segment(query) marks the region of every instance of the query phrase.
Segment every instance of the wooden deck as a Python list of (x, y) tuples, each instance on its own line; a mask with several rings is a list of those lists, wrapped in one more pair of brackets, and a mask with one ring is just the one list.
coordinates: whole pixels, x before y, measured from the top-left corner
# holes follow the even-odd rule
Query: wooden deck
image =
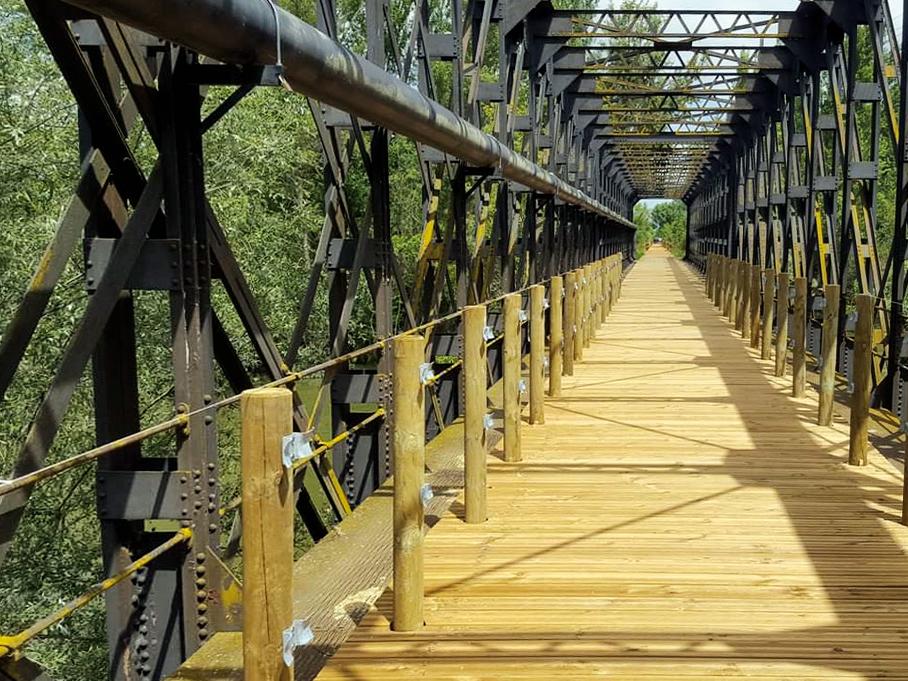
[(524, 463), (510, 464), (491, 458), (488, 523), (465, 526), (458, 501), (427, 536), (427, 624), (415, 635), (389, 631), (390, 597), (385, 594), (318, 679), (523, 679), (747, 677), (753, 679), (908, 678), (908, 529), (897, 523), (902, 475), (875, 451), (864, 469), (847, 466), (847, 425), (840, 417), (832, 429), (815, 426), (816, 394), (795, 401), (790, 396), (790, 378), (778, 379), (715, 311), (689, 269), (656, 248), (636, 265), (625, 282), (622, 298), (572, 377), (564, 380), (563, 398), (546, 402), (546, 426), (524, 427)]

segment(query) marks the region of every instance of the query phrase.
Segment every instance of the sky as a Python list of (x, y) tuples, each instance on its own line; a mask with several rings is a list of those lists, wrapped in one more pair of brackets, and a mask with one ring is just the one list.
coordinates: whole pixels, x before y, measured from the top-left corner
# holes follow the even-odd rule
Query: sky
[[(799, 4), (798, 0), (658, 0), (658, 8), (663, 9), (703, 9), (728, 10), (741, 10), (794, 9)], [(896, 29), (900, 30), (904, 8), (905, 0), (888, 0)]]
[[(738, 11), (775, 9), (779, 10), (794, 9), (799, 4), (799, 0), (658, 0), (658, 9), (693, 9), (734, 10)], [(905, 0), (888, 0), (896, 32), (900, 34), (904, 10)], [(661, 199), (649, 199), (642, 202), (650, 207), (665, 201)]]

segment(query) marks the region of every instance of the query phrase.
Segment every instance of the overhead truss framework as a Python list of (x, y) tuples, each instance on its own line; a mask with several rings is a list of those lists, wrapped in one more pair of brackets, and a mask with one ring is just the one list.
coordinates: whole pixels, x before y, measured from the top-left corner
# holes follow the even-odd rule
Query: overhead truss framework
[[(208, 407), (255, 384), (281, 380), (297, 369), (303, 345), (320, 350), (329, 362), (315, 404), (296, 403), (293, 428), (311, 435), (315, 423), (331, 422), (331, 453), (296, 471), (297, 507), (304, 525), (316, 541), (384, 481), (390, 470), (387, 414), (393, 414), (386, 353), (374, 352), (363, 362), (351, 362), (349, 333), (355, 305), (367, 295), (376, 336), (383, 338), (614, 253), (634, 258), (633, 189), (607, 165), (607, 150), (587, 146), (570, 99), (553, 92), (544, 68), (528, 73), (525, 41), (528, 8), (454, 0), (443, 8), (418, 0), (403, 25), (394, 25), (387, 0), (368, 0), (362, 10), (366, 35), (364, 55), (341, 46), (334, 3), (318, 2), (315, 26), (307, 24), (271, 3), (254, 0), (155, 3), (31, 0), (25, 1), (79, 107), (83, 176), (21, 304), (3, 332), (0, 354), (0, 396), (7, 394), (69, 260), (81, 246), (89, 301), (30, 424), (10, 479), (29, 475), (44, 466), (82, 376), (92, 381), (98, 446), (142, 429), (137, 324), (134, 296), (141, 290), (166, 298), (171, 314), (157, 322), (172, 344), (173, 410), (187, 421), (173, 433), (169, 456), (152, 455), (138, 439), (99, 459), (96, 482), (104, 570), (114, 581), (169, 535), (167, 552), (105, 591), (112, 679), (163, 679), (216, 632), (240, 626), (239, 588), (226, 563), (241, 547), (237, 505), (220, 497), (225, 453), (219, 449), (218, 410)], [(203, 136), (256, 87), (284, 87), (306, 96), (324, 159), (324, 217), (313, 262), (298, 273), (307, 280), (290, 342), (279, 348), (230, 245), (230, 231), (212, 207), (205, 181)], [(422, 240), (415, 266), (404, 268), (393, 246), (389, 151), (394, 135), (415, 145), (424, 199)], [(432, 437), (462, 414), (459, 368), (452, 366), (428, 389), (427, 432)], [(29, 505), (28, 486), (0, 495), (0, 569)], [(460, 330), (457, 321), (430, 327), (427, 360), (460, 354)], [(8, 637), (0, 647), (0, 675), (36, 678), (43, 672), (26, 657), (12, 659)], [(130, 141), (141, 125), (159, 154), (150, 171), (140, 163)], [(348, 177), (363, 171), (370, 186), (365, 207), (350, 196)], [(317, 296), (328, 296), (328, 336), (314, 337)], [(240, 319), (246, 338), (230, 338), (223, 315)], [(493, 377), (501, 375), (499, 339), (489, 349)], [(254, 348), (256, 362), (243, 362), (240, 346)], [(229, 87), (230, 95), (212, 94), (213, 85)]]
[[(905, 218), (905, 107), (893, 101), (905, 76), (888, 8), (882, 0), (824, 0), (763, 12), (562, 10), (536, 0), (417, 0), (401, 25), (395, 24), (388, 0), (366, 0), (361, 14), (366, 35), (363, 55), (342, 46), (334, 1), (318, 2), (314, 27), (264, 0), (157, 0), (25, 0), (80, 108), (84, 174), (28, 294), (6, 328), (0, 348), (0, 398), (7, 392), (70, 256), (82, 245), (89, 302), (23, 443), (15, 476), (42, 466), (83, 373), (91, 373), (99, 445), (140, 428), (134, 292), (153, 289), (167, 298), (171, 315), (160, 323), (172, 334), (173, 408), (190, 414), (188, 427), (177, 432), (170, 457), (147, 457), (138, 443), (99, 464), (97, 483), (105, 570), (112, 576), (159, 542), (159, 526), (192, 528), (192, 539), (107, 593), (111, 679), (162, 679), (217, 631), (237, 626), (242, 610), (229, 605), (237, 587), (223, 561), (238, 550), (240, 529), (219, 498), (222, 465), (215, 412), (197, 411), (216, 399), (216, 367), (233, 393), (296, 370), (304, 343), (340, 360), (325, 371), (316, 406), (297, 404), (294, 428), (307, 433), (327, 410), (334, 433), (348, 433), (329, 457), (299, 470), (298, 512), (315, 541), (384, 480), (389, 470), (387, 419), (365, 414), (363, 405), (380, 405), (382, 414), (393, 414), (384, 356), (364, 366), (345, 359), (357, 291), (367, 292), (376, 335), (382, 338), (615, 252), (634, 259), (633, 207), (642, 197), (680, 198), (689, 206), (688, 256), (698, 264), (715, 251), (810, 278), (816, 287), (854, 275), (860, 289), (883, 296), (891, 279), (892, 309), (877, 322), (888, 335), (890, 374), (898, 373), (903, 321)], [(206, 192), (202, 137), (255, 87), (286, 86), (307, 98), (323, 154), (325, 213), (292, 338), (285, 348), (276, 344)], [(395, 135), (414, 143), (424, 200), (421, 242), (411, 282), (394, 249), (388, 148)], [(900, 146), (899, 226), (887, 263), (881, 262), (875, 212), (881, 139)], [(427, 433), (435, 435), (462, 412), (456, 366), (428, 390)], [(245, 366), (211, 299), (222, 288), (258, 357), (257, 367)], [(0, 497), (0, 568), (29, 500), (24, 491)], [(460, 353), (460, 330), (455, 323), (431, 327), (427, 359)], [(151, 172), (144, 172), (129, 142), (131, 130), (142, 124), (160, 155)], [(357, 206), (347, 184), (354, 168), (363, 168), (370, 185), (367, 206)], [(873, 78), (860, 83), (857, 37), (870, 36)], [(312, 338), (318, 295), (329, 297), (328, 337)], [(211, 85), (232, 86), (231, 94), (204, 107)], [(858, 115), (874, 123), (870, 141), (855, 132)], [(494, 377), (500, 370), (495, 342), (489, 352)], [(148, 489), (173, 503), (154, 506)], [(39, 673), (24, 657), (15, 669)], [(0, 657), (0, 671), (12, 672), (9, 659)]]

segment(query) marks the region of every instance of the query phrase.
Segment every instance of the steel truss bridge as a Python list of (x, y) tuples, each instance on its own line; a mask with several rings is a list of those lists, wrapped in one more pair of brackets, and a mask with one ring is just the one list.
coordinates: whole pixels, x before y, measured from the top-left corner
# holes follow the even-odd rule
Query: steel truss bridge
[[(830, 410), (837, 370), (852, 394), (862, 394), (865, 377), (871, 405), (901, 424), (908, 420), (904, 302), (908, 165), (903, 36), (882, 0), (813, 0), (757, 11), (673, 10), (556, 9), (549, 3), (520, 0), (420, 1), (401, 15), (385, 0), (365, 0), (362, 28), (339, 24), (333, 0), (318, 1), (312, 25), (267, 0), (71, 0), (24, 0), (79, 108), (82, 176), (0, 345), (0, 398), (6, 396), (68, 263), (82, 247), (88, 305), (75, 326), (0, 492), (0, 574), (34, 487), (77, 467), (94, 464), (105, 580), (25, 630), (0, 636), (0, 678), (50, 679), (29, 655), (29, 643), (97, 598), (105, 599), (111, 679), (161, 679), (180, 671), (185, 679), (238, 678), (237, 639), (225, 638), (256, 617), (261, 630), (273, 629), (267, 594), (227, 567), (253, 543), (243, 532), (256, 497), (226, 498), (221, 489), (226, 453), (218, 448), (219, 417), (253, 387), (282, 388), (316, 380), (318, 398), (307, 402), (295, 390), (283, 424), (295, 514), (316, 545), (303, 559), (309, 586), (285, 586), (278, 599), (325, 605), (344, 588), (359, 587), (355, 622), (378, 600), (392, 571), (407, 563), (396, 532), (414, 518), (391, 511), (390, 498), (415, 489), (394, 457), (410, 427), (428, 443), (421, 456), (463, 459), (463, 435), (487, 448), (500, 438), (470, 402), (468, 310), (482, 309), (482, 389), (501, 410), (505, 459), (512, 459), (519, 434), (522, 355), (528, 353), (530, 421), (540, 424), (543, 372), (551, 398), (587, 395), (583, 376), (606, 380), (601, 368), (625, 348), (597, 344), (596, 331), (607, 317), (657, 359), (670, 351), (647, 315), (655, 309), (684, 336), (677, 306), (690, 307), (707, 341), (726, 333), (690, 295), (697, 270), (706, 274), (709, 294), (743, 332), (775, 349), (784, 375), (790, 325), (796, 373), (803, 381), (805, 352), (821, 359), (821, 392)], [(323, 154), (325, 214), (312, 267), (293, 275), (307, 279), (291, 341), (278, 348), (205, 190), (203, 136), (258, 87), (282, 87), (306, 97)], [(173, 418), (149, 425), (140, 417), (134, 294), (156, 290), (169, 301), (169, 318), (157, 320), (171, 340)], [(388, 147), (395, 136), (414, 143), (424, 201), (424, 228), (411, 282), (393, 246)], [(658, 249), (635, 265), (634, 205), (643, 198), (680, 198), (688, 210), (687, 259), (694, 270), (678, 269)], [(81, 380), (92, 385), (97, 448), (48, 458)], [(315, 626), (316, 643), (297, 649), (297, 678), (315, 675), (352, 627)], [(351, 319), (360, 289), (369, 291), (376, 341), (358, 349), (350, 344)], [(895, 224), (882, 224), (878, 212), (884, 168), (895, 173)], [(215, 291), (224, 292), (247, 337), (231, 338), (211, 300)], [(398, 372), (411, 339), (423, 341), (417, 388)], [(368, 177), (368, 208), (358, 212), (348, 190), (355, 166)], [(315, 302), (322, 290), (328, 295), (328, 338), (312, 336)], [(142, 128), (159, 155), (148, 171), (138, 158), (133, 135)], [(299, 366), (301, 347), (323, 347), (327, 359), (317, 366)], [(170, 456), (143, 456), (143, 443), (166, 440)], [(396, 572), (395, 614), (402, 623), (405, 579)], [(351, 665), (325, 673), (366, 679), (369, 668)], [(489, 662), (493, 678), (519, 678), (523, 663), (502, 671)], [(358, 553), (337, 540), (346, 534), (369, 538)], [(258, 366), (243, 365), (240, 344), (254, 348)], [(527, 452), (545, 452), (540, 436), (525, 435)], [(905, 670), (884, 650), (879, 671)], [(321, 439), (313, 428), (327, 419), (332, 437)], [(289, 667), (251, 677), (246, 678), (286, 678)], [(738, 352), (720, 341), (709, 353)], [(666, 288), (646, 288), (646, 272)], [(562, 429), (595, 427), (571, 420)], [(870, 672), (844, 663), (837, 671)]]

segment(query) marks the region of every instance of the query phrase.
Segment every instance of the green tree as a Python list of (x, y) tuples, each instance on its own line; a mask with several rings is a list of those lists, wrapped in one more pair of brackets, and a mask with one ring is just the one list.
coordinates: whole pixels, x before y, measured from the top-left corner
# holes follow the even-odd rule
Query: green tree
[(682, 201), (668, 201), (657, 205), (652, 209), (652, 220), (655, 236), (661, 239), (665, 246), (677, 257), (683, 257), (685, 253), (687, 230), (687, 209)]
[(635, 249), (637, 258), (642, 257), (653, 243), (654, 233), (652, 217), (652, 212), (644, 203), (640, 202), (634, 207), (634, 222), (636, 226), (636, 244)]

